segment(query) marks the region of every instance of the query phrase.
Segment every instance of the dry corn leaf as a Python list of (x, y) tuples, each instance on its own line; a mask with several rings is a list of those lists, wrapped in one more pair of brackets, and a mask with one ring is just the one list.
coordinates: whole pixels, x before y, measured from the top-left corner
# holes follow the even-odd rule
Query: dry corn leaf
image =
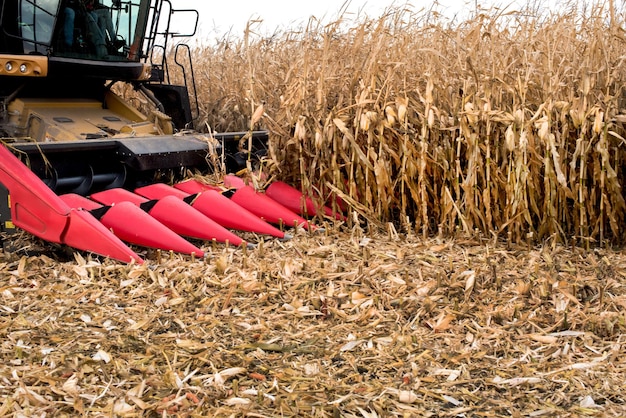
[(552, 335), (531, 334), (529, 334), (528, 337), (533, 340), (536, 341), (547, 344), (553, 344), (557, 342), (558, 342), (558, 338)]
[(76, 374), (72, 374), (63, 384), (61, 389), (69, 395), (74, 397), (78, 396), (80, 389), (80, 388), (78, 384), (78, 377)]
[(447, 314), (444, 312), (442, 312), (434, 323), (430, 321), (427, 322), (433, 331), (437, 333), (439, 332), (443, 332), (451, 328), (451, 324), (455, 317), (455, 316), (451, 314)]
[(349, 351), (351, 351), (365, 342), (365, 340), (355, 340), (345, 343), (340, 349), (340, 351), (344, 352)]
[(250, 399), (246, 398), (237, 397), (233, 397), (224, 401), (226, 405), (230, 406), (241, 405), (248, 405), (252, 402)]
[(398, 400), (403, 403), (407, 403), (410, 404), (415, 402), (419, 399), (417, 394), (415, 392), (411, 391), (404, 390), (400, 390), (399, 392), (398, 390)]
[(92, 357), (93, 360), (98, 361), (103, 361), (104, 363), (108, 363), (111, 361), (111, 357), (106, 351), (102, 350), (98, 350)]

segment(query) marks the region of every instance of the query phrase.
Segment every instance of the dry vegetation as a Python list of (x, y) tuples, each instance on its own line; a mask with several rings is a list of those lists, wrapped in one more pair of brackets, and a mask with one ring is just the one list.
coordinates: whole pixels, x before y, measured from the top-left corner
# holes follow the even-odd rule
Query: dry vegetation
[(202, 100), (203, 120), (216, 130), (248, 130), (253, 111), (263, 102), (266, 116), (260, 123), (274, 134), (272, 169), (277, 176), (327, 194), (335, 190), (357, 201), (365, 214), (376, 219), (390, 220), (421, 233), (493, 232), (516, 241), (528, 239), (570, 241), (623, 241), (626, 207), (621, 190), (625, 180), (623, 130), (620, 106), (626, 77), (624, 58), (625, 37), (617, 23), (610, 25), (608, 3), (596, 2), (584, 12), (564, 6), (558, 14), (503, 13), (493, 9), (453, 25), (432, 13), (393, 9), (384, 17), (349, 26), (340, 20), (326, 25), (313, 21), (300, 31), (255, 37), (253, 24), (243, 40), (227, 38), (214, 45), (198, 48), (195, 59)]
[(125, 265), (76, 253), (69, 259), (46, 244), (41, 255), (24, 254), (37, 243), (26, 238), (20, 251), (0, 253), (0, 416), (247, 416), (251, 417), (518, 416), (626, 416), (624, 337), (626, 333), (626, 256), (612, 245), (622, 243), (626, 208), (621, 189), (625, 176), (621, 98), (624, 81), (624, 35), (600, 3), (585, 14), (565, 11), (557, 15), (488, 12), (452, 25), (432, 13), (392, 10), (382, 18), (349, 24), (312, 22), (303, 30), (258, 37), (251, 29), (242, 40), (231, 38), (194, 49), (202, 123), (220, 131), (247, 130), (260, 103), (265, 114), (254, 125), (272, 131), (271, 154), (264, 168), (270, 175), (328, 195), (336, 193), (352, 204), (348, 224), (327, 224), (324, 233), (298, 232), (290, 242), (267, 241), (250, 251), (209, 245), (205, 261), (149, 252), (145, 266)]

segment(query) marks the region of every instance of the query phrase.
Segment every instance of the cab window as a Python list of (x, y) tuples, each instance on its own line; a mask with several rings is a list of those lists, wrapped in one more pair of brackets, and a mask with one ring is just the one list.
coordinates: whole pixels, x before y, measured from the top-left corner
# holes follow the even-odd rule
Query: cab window
[(114, 0), (64, 0), (60, 12), (60, 23), (57, 31), (55, 47), (52, 54), (58, 56), (111, 61), (122, 61), (127, 60), (130, 44), (136, 28), (139, 8), (139, 4), (130, 1)]
[[(37, 53), (46, 54), (50, 47), (52, 41), (60, 0), (19, 0), (18, 2), (14, 24), (8, 26), (6, 35), (22, 40), (23, 53)], [(3, 12), (3, 22), (12, 17), (6, 15), (10, 9), (6, 8)]]

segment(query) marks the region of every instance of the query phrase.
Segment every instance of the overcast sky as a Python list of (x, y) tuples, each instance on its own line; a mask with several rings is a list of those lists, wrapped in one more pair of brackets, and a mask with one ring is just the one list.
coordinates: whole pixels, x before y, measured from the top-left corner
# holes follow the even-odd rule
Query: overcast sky
[[(294, 29), (307, 22), (310, 17), (314, 16), (324, 22), (335, 21), (343, 6), (347, 11), (346, 18), (366, 15), (372, 18), (380, 17), (384, 10), (392, 6), (397, 7), (408, 5), (415, 11), (435, 7), (438, 12), (450, 17), (475, 10), (476, 5), (505, 4), (510, 11), (528, 2), (521, 0), (449, 0), (429, 1), (419, 0), (410, 1), (402, 0), (350, 0), (346, 2), (342, 0), (225, 0), (218, 1), (178, 0), (172, 0), (174, 7), (179, 9), (190, 8), (197, 9), (200, 13), (200, 27), (201, 35), (209, 38), (230, 32), (238, 36), (242, 34), (247, 21), (254, 19), (260, 19), (264, 22), (256, 27), (265, 34), (274, 32), (274, 29)], [(555, 3), (559, 0), (545, 1), (541, 4)]]

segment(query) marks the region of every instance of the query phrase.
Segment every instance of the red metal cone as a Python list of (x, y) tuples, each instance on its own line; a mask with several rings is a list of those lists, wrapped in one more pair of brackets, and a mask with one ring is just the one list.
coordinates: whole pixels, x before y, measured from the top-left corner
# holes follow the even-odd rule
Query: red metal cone
[(92, 194), (91, 199), (104, 205), (112, 206), (113, 205), (122, 202), (130, 202), (136, 205), (136, 206), (140, 206), (148, 201), (148, 200), (142, 197), (127, 190), (119, 188), (115, 188)]
[(110, 230), (119, 238), (124, 241), (141, 246), (176, 252), (203, 257), (203, 251), (187, 241), (132, 203), (128, 202), (123, 202), (110, 206), (105, 206), (77, 194), (67, 194), (59, 197), (73, 208), (80, 208), (90, 211), (105, 210), (99, 220), (104, 226)]
[[(245, 179), (233, 174), (227, 174), (223, 176), (223, 182), (225, 187), (228, 188), (238, 189), (247, 185), (253, 186), (251, 179)], [(258, 179), (263, 182), (267, 181), (267, 175), (262, 172), (254, 174)]]
[(159, 221), (178, 234), (185, 236), (209, 241), (228, 242), (233, 245), (238, 246), (244, 243), (242, 239), (175, 196), (167, 196), (154, 202), (124, 189), (111, 189), (102, 192), (94, 193), (91, 198), (103, 204), (110, 205), (124, 201), (128, 201), (142, 208)]
[(99, 203), (89, 199), (83, 196), (73, 193), (67, 193), (69, 194), (60, 195), (59, 198), (72, 208), (77, 209), (81, 209), (91, 211), (105, 207)]
[(224, 186), (228, 188), (232, 188), (237, 189), (241, 188), (247, 185), (247, 183), (241, 178), (237, 176), (233, 175), (225, 175), (223, 178)]
[(127, 263), (133, 261), (142, 264), (143, 260), (117, 237), (113, 234), (89, 212), (84, 210), (76, 210), (72, 209), (70, 212), (68, 226), (61, 240), (65, 244), (75, 248), (87, 250), (107, 257), (116, 259)]
[(162, 183), (157, 183), (134, 190), (138, 194), (150, 199), (158, 199), (168, 195), (173, 195), (183, 199), (196, 209), (226, 228), (252, 232), (273, 236), (281, 239), (285, 239), (285, 233), (264, 221), (251, 212), (238, 205), (220, 193), (214, 190), (208, 190), (194, 194), (190, 194)]
[(166, 196), (175, 196), (183, 200), (193, 195), (163, 183), (155, 183), (147, 186), (141, 187), (134, 190), (135, 193), (148, 199), (160, 199)]
[(14, 225), (47, 241), (64, 244), (82, 250), (88, 251), (125, 262), (135, 261), (139, 263), (144, 263), (142, 259), (109, 231), (88, 212), (80, 210), (73, 210), (64, 202), (31, 171), (23, 164), (5, 146), (0, 146), (0, 181), (10, 193), (11, 201), (11, 219)]
[(333, 213), (332, 209), (326, 206), (318, 207), (310, 197), (305, 197), (302, 192), (291, 186), (281, 181), (274, 181), (265, 190), (266, 195), (294, 212), (304, 215), (308, 215), (312, 216), (317, 214), (321, 209), (325, 216), (332, 217), (338, 220), (345, 220), (345, 217), (339, 213)]
[[(262, 193), (256, 191), (250, 186), (244, 186), (234, 192), (230, 198), (233, 202), (246, 209), (263, 220), (276, 224), (282, 224), (288, 226), (292, 226), (296, 223), (308, 229), (314, 230), (319, 227), (310, 223), (295, 213)], [(190, 193), (199, 193), (208, 190), (222, 190), (218, 187), (204, 184), (196, 180), (191, 179), (181, 183), (175, 184), (174, 187), (184, 190)]]
[(306, 229), (314, 230), (318, 228), (306, 220), (289, 209), (260, 192), (255, 191), (251, 186), (245, 186), (236, 190), (231, 197), (232, 201), (248, 210), (257, 216), (269, 222), (276, 224), (282, 224), (286, 226), (293, 226), (296, 224)]
[(173, 187), (189, 194), (194, 194), (203, 192), (207, 190), (214, 190), (219, 192), (224, 190), (218, 186), (216, 186), (205, 184), (193, 179), (190, 179), (176, 184), (175, 183)]

